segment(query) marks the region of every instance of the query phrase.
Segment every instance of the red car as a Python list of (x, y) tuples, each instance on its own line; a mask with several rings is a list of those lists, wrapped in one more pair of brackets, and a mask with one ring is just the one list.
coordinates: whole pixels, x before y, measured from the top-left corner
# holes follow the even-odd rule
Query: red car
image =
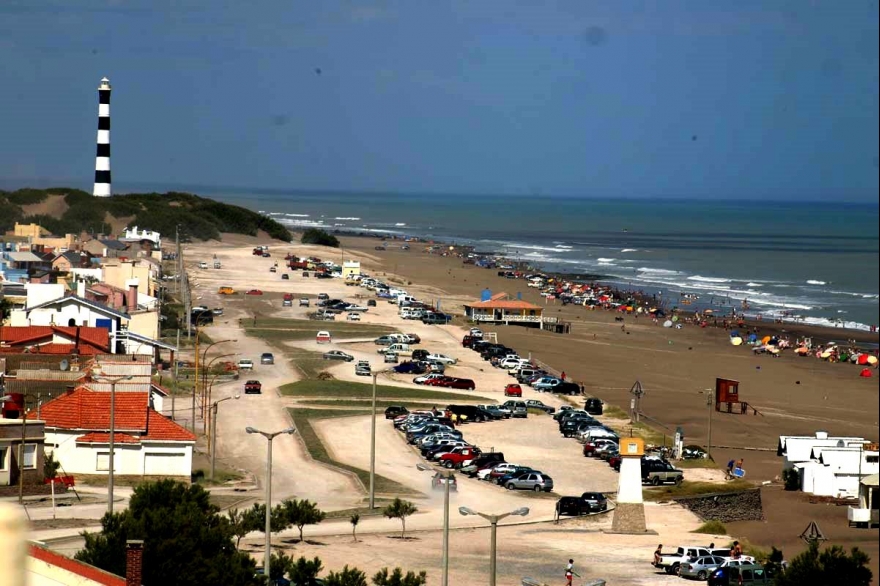
[(249, 290), (244, 294), (249, 295), (263, 295), (262, 291), (258, 289), (251, 289), (253, 290)]
[(261, 394), (261, 385), (260, 381), (256, 380), (248, 380), (244, 386), (244, 390), (245, 394)]
[(617, 455), (611, 456), (608, 460), (609, 465), (616, 471), (620, 471), (621, 458), (619, 454)]
[(518, 384), (507, 384), (504, 390), (504, 395), (511, 397), (522, 397), (522, 387)]
[(439, 379), (435, 386), (439, 386), (449, 388), (467, 390), (475, 390), (475, 383), (473, 380), (460, 378), (449, 377), (445, 380)]

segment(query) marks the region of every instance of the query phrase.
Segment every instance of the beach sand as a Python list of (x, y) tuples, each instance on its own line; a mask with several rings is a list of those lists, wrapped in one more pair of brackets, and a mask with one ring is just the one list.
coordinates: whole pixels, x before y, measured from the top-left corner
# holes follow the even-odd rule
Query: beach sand
[[(513, 326), (485, 327), (485, 331), (497, 333), (499, 341), (567, 373), (568, 378), (583, 383), (587, 393), (628, 411), (632, 384), (639, 380), (646, 392), (640, 407), (657, 431), (670, 435), (681, 426), (687, 443), (706, 444), (709, 417), (706, 390), (714, 388), (716, 376), (740, 380), (740, 397), (759, 411), (760, 415), (712, 414), (712, 442), (714, 459), (722, 464), (731, 458), (744, 458), (748, 481), (773, 481), (781, 473), (781, 460), (775, 453), (779, 435), (805, 435), (823, 429), (834, 435), (858, 435), (876, 440), (878, 423), (877, 378), (859, 378), (859, 367), (846, 364), (831, 364), (786, 353), (779, 357), (754, 356), (748, 348), (730, 346), (724, 329), (687, 326), (680, 330), (665, 329), (646, 319), (626, 318), (626, 333), (614, 319), (616, 313), (548, 302), (545, 313), (572, 323), (571, 334), (561, 335)], [(374, 250), (379, 241), (371, 238), (343, 237), (343, 250), (271, 242), (266, 238), (224, 236), (224, 242), (190, 245), (186, 248), (204, 256), (216, 250), (223, 255), (231, 248), (270, 243), (274, 260), (281, 264), (288, 249), (299, 255), (315, 254), (326, 260), (359, 259), (365, 271), (399, 284), (423, 300), (440, 300), (443, 311), (460, 314), (461, 303), (477, 300), (484, 287), (545, 306), (545, 301), (522, 280), (499, 278), (496, 271), (462, 264), (461, 259), (425, 254), (422, 245), (413, 243), (409, 252), (391, 246), (385, 251)], [(729, 533), (764, 547), (780, 546), (789, 560), (806, 547), (798, 537), (811, 520), (816, 520), (832, 544), (861, 547), (872, 557), (871, 568), (877, 575), (879, 550), (875, 531), (848, 528), (845, 507), (810, 503), (804, 494), (783, 492), (778, 481), (762, 490), (766, 520), (730, 524)], [(228, 259), (236, 265), (234, 287), (243, 290), (255, 285), (268, 291), (266, 296), (239, 300), (239, 310), (277, 316), (280, 290), (313, 293), (319, 289), (336, 290), (338, 283), (303, 279), (293, 272), (290, 281), (281, 281), (267, 272), (250, 273), (249, 249), (240, 248)], [(854, 337), (852, 332), (760, 324), (761, 334), (784, 329), (790, 334), (843, 339)], [(368, 316), (368, 321), (435, 331), (433, 345), (462, 328), (413, 325), (383, 313)], [(209, 298), (226, 273), (205, 272), (199, 277)], [(493, 392), (500, 393), (503, 379), (494, 371), (481, 374)], [(283, 481), (278, 493), (292, 492), (311, 498), (307, 488)], [(566, 451), (562, 458), (576, 455), (577, 443), (558, 447)], [(284, 449), (284, 458), (301, 459), (298, 448)], [(341, 505), (350, 497), (340, 490), (336, 497)], [(702, 538), (686, 536), (677, 538), (699, 543)], [(291, 483), (303, 479), (302, 470), (295, 473)], [(545, 552), (554, 545), (547, 543), (535, 550)], [(478, 394), (487, 389), (478, 382)], [(221, 411), (221, 429), (227, 428)], [(188, 263), (198, 258), (188, 253)], [(863, 340), (871, 336), (855, 334)]]
[[(441, 300), (442, 311), (459, 314), (462, 300), (477, 301), (483, 288), (506, 293), (545, 307), (545, 314), (573, 323), (570, 335), (562, 335), (516, 326), (484, 326), (484, 331), (498, 332), (498, 341), (566, 372), (568, 378), (583, 383), (587, 393), (629, 411), (631, 386), (638, 380), (645, 391), (640, 409), (654, 421), (656, 430), (671, 435), (681, 426), (687, 443), (707, 444), (709, 413), (706, 392), (714, 393), (715, 377), (739, 380), (740, 399), (757, 409), (761, 415), (711, 414), (713, 457), (722, 466), (731, 458), (743, 458), (748, 480), (758, 483), (779, 478), (782, 460), (776, 454), (779, 435), (810, 435), (821, 429), (836, 435), (878, 438), (878, 377), (860, 378), (861, 367), (850, 364), (833, 364), (787, 352), (778, 357), (754, 355), (748, 347), (733, 347), (724, 328), (685, 326), (680, 330), (664, 328), (645, 318), (625, 317), (626, 333), (614, 319), (618, 313), (546, 301), (524, 281), (498, 277), (497, 271), (463, 264), (460, 258), (425, 253), (423, 244), (412, 243), (409, 251), (400, 250), (392, 241), (386, 251), (374, 251), (377, 239), (346, 237), (342, 239), (346, 252), (364, 257), (366, 269), (396, 275), (418, 297)], [(870, 554), (872, 571), (877, 575), (880, 552), (875, 531), (848, 528), (845, 507), (809, 503), (804, 493), (785, 493), (777, 486), (764, 490), (766, 521), (734, 523), (731, 530), (757, 544), (781, 546), (789, 559), (806, 547), (798, 536), (815, 519), (831, 542), (845, 547), (858, 546)], [(877, 343), (876, 334), (789, 324), (752, 322), (761, 336), (784, 332), (792, 338), (811, 336), (817, 341), (853, 339)]]

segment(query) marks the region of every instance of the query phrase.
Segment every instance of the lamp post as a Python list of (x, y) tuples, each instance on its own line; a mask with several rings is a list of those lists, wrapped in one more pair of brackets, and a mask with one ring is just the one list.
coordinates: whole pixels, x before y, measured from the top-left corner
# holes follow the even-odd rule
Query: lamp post
[(200, 363), (202, 366), (201, 383), (202, 417), (205, 418), (205, 408), (210, 401), (206, 399), (206, 393), (208, 377), (211, 367), (215, 361), (233, 355), (233, 353), (228, 353), (215, 357), (209, 362), (207, 362), (207, 354), (213, 346), (224, 343), (231, 342), (237, 342), (237, 340), (233, 340), (223, 340), (210, 343), (202, 353), (202, 357)]
[(248, 434), (252, 434), (256, 433), (265, 437), (268, 441), (266, 491), (265, 533), (264, 574), (268, 580), (271, 581), (270, 567), (271, 545), (271, 487), (272, 465), (272, 444), (275, 437), (284, 434), (292, 434), (296, 433), (296, 429), (292, 426), (280, 431), (271, 433), (261, 431), (250, 426), (245, 429)]
[[(202, 399), (203, 405), (210, 405), (212, 401), (212, 389), (214, 382), (219, 374), (219, 373), (213, 375), (209, 383), (207, 375), (213, 363), (220, 359), (238, 355), (236, 353), (228, 353), (215, 357), (210, 361), (205, 369), (206, 374), (203, 380)], [(206, 421), (206, 431), (210, 426), (211, 422), (210, 419)], [(211, 414), (209, 409), (208, 414), (209, 418)]]
[(212, 403), (211, 408), (212, 413), (211, 424), (211, 451), (210, 449), (211, 456), (210, 475), (209, 480), (213, 481), (215, 472), (216, 448), (216, 418), (219, 403), (231, 399), (239, 400), (240, 394), (237, 393), (231, 397), (226, 397)]
[(369, 509), (372, 510), (375, 506), (375, 460), (376, 428), (376, 412), (377, 390), (377, 379), (378, 375), (386, 371), (377, 371), (371, 373), (372, 379), (371, 416), (371, 431), (370, 454), (369, 487)]
[(114, 486), (114, 472), (115, 466), (114, 462), (115, 442), (115, 389), (118, 382), (132, 379), (133, 375), (107, 376), (100, 375), (100, 364), (94, 370), (95, 373), (92, 378), (96, 382), (109, 382), (111, 386), (110, 416), (109, 435), (109, 449), (108, 466), (109, 470), (108, 479), (108, 513), (113, 514)]
[(525, 516), (529, 514), (529, 508), (523, 507), (510, 512), (498, 515), (490, 515), (475, 511), (467, 507), (459, 507), (460, 514), (464, 516), (471, 515), (479, 516), (489, 521), (491, 525), (490, 550), (490, 586), (496, 586), (496, 557), (497, 543), (496, 539), (497, 525), (499, 521), (509, 516)]
[[(444, 510), (443, 527), (442, 550), (441, 586), (448, 586), (449, 547), (449, 515), (450, 493), (450, 480), (454, 477), (454, 473), (450, 469), (437, 472), (445, 478), (444, 487)], [(420, 471), (432, 471), (432, 468), (421, 463), (416, 466)]]
[[(27, 415), (26, 406), (28, 395), (22, 393), (22, 400), (20, 416), (22, 420), (22, 425), (21, 442), (19, 447), (18, 460), (18, 474), (19, 496), (19, 504), (23, 506), (23, 484), (24, 458), (26, 438), (26, 431)], [(11, 395), (5, 395), (0, 398), (0, 403), (14, 400)]]

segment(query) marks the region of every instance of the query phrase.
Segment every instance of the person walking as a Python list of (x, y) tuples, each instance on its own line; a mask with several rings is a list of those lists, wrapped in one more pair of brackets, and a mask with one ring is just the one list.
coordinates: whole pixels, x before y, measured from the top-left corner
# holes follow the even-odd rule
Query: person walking
[(574, 576), (580, 577), (580, 575), (575, 572), (574, 567), (573, 559), (569, 559), (565, 572), (566, 582), (566, 586), (572, 586)]

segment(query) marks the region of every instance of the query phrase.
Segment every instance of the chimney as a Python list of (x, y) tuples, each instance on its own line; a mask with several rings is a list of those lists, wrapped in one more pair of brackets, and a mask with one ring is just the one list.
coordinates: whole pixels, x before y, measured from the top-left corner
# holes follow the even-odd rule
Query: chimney
[(76, 292), (77, 290), (77, 296), (81, 298), (85, 298), (85, 281), (83, 280), (78, 280), (77, 283), (77, 287)]
[(143, 554), (144, 540), (126, 540), (126, 574), (125, 576), (126, 586), (142, 586)]
[(129, 312), (137, 310), (137, 294), (139, 282), (138, 279), (130, 279), (126, 281), (126, 285), (128, 288), (127, 292), (126, 307)]

